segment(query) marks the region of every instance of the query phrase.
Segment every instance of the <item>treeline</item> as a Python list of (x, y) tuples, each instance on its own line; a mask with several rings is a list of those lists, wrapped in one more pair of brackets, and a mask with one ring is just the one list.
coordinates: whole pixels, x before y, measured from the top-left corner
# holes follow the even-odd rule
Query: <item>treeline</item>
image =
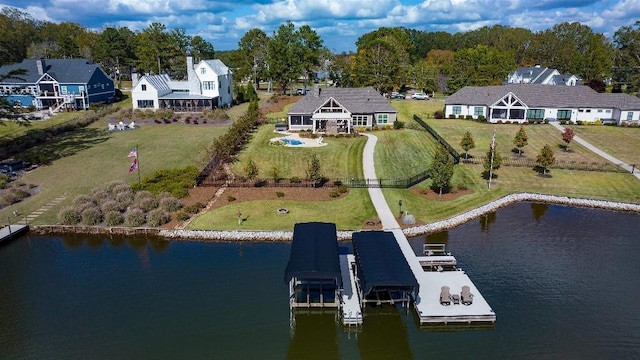
[(380, 91), (401, 90), (406, 87), (451, 93), (467, 85), (488, 85), (501, 84), (509, 73), (519, 67), (539, 64), (544, 67), (557, 68), (562, 74), (574, 74), (593, 87), (602, 91), (605, 81), (611, 81), (614, 91), (637, 92), (640, 86), (640, 22), (619, 28), (611, 39), (595, 32), (587, 25), (565, 22), (539, 32), (497, 25), (460, 33), (430, 32), (404, 28), (381, 28), (363, 35), (356, 42), (357, 52), (333, 54), (314, 30), (306, 25), (297, 28), (290, 22), (283, 24), (270, 35), (259, 29), (251, 29), (239, 41), (237, 50), (215, 53), (213, 45), (199, 36), (188, 36), (184, 29), (167, 29), (164, 24), (154, 23), (142, 31), (134, 32), (125, 27), (108, 27), (96, 33), (77, 24), (65, 22), (58, 24), (36, 20), (14, 8), (4, 7), (0, 14), (0, 65), (18, 62), (26, 58), (63, 58), (84, 57), (101, 64), (109, 74), (127, 74), (134, 66), (139, 72), (167, 73), (176, 78), (186, 76), (185, 55), (189, 49), (196, 59), (219, 58), (234, 70), (236, 80), (252, 79), (257, 89), (263, 81), (271, 81), (282, 93), (300, 79), (307, 84), (320, 74), (325, 74), (339, 86), (372, 86)]

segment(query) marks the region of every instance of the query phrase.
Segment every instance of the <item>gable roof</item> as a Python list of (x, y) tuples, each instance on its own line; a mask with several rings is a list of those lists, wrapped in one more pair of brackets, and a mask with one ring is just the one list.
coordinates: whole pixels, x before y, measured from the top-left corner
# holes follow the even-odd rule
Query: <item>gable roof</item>
[(445, 105), (481, 105), (489, 107), (511, 92), (525, 104), (529, 107), (570, 108), (617, 108), (623, 110), (640, 109), (640, 98), (625, 94), (598, 93), (587, 86), (553, 86), (538, 84), (509, 84), (500, 86), (468, 86), (453, 94), (445, 100)]
[(378, 231), (364, 231), (353, 233), (352, 240), (355, 257), (358, 268), (358, 275), (363, 293), (368, 294), (375, 289), (403, 289), (409, 291), (418, 291), (419, 285), (407, 261), (392, 232)]
[(365, 88), (321, 88), (320, 95), (316, 94), (318, 90), (315, 90), (306, 95), (291, 107), (289, 114), (311, 114), (325, 103), (332, 97), (340, 104), (349, 111), (354, 114), (379, 113), (398, 113), (381, 94), (370, 86)]
[(286, 284), (294, 277), (303, 278), (326, 279), (335, 279), (340, 287), (342, 282), (336, 227), (334, 223), (311, 222), (309, 223), (299, 223), (295, 224), (292, 244), (289, 261), (286, 268), (284, 280)]
[(219, 76), (227, 75), (229, 73), (229, 69), (221, 60), (217, 59), (213, 59), (211, 60), (203, 60), (203, 62), (213, 69), (215, 73)]
[[(102, 71), (98, 64), (93, 64), (86, 59), (42, 59), (45, 64), (44, 72), (49, 74), (60, 83), (79, 84), (87, 84), (96, 71)], [(0, 67), (0, 74), (6, 74), (12, 70), (23, 69), (27, 71), (27, 75), (19, 76), (25, 80), (8, 79), (4, 83), (17, 83), (32, 84), (37, 82), (42, 76), (38, 71), (37, 63), (39, 59), (24, 59), (21, 63), (6, 65)]]
[(146, 75), (141, 78), (136, 87), (140, 86), (142, 80), (145, 80), (152, 86), (160, 93), (165, 93), (173, 91), (170, 85), (171, 80), (167, 74), (162, 75)]

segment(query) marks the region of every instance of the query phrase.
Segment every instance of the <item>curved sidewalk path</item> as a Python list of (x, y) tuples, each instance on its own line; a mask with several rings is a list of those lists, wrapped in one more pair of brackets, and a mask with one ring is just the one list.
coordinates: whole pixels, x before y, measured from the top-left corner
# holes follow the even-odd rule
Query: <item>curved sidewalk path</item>
[[(633, 174), (636, 178), (640, 179), (640, 172), (636, 172), (632, 166), (612, 156), (598, 148), (576, 135), (573, 140), (610, 162), (618, 166), (619, 166)], [(562, 132), (564, 132), (565, 128), (556, 122), (548, 123)]]

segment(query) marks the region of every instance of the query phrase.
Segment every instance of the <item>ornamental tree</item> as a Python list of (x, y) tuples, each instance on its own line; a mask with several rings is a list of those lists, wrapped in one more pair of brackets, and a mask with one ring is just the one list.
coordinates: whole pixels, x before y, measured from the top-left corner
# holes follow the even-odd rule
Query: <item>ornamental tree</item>
[(465, 152), (465, 159), (468, 159), (468, 151), (473, 148), (475, 148), (475, 143), (473, 138), (470, 132), (466, 131), (461, 140), (460, 145)]
[(430, 167), (430, 174), (432, 181), (432, 188), (435, 192), (437, 188), (441, 196), (444, 189), (448, 189), (450, 187), (451, 179), (453, 175), (454, 168), (454, 163), (453, 159), (445, 148), (441, 145), (439, 145), (436, 150), (433, 161)]
[(521, 125), (519, 130), (516, 134), (513, 142), (516, 147), (518, 148), (518, 152), (519, 156), (521, 156), (522, 150), (522, 148), (528, 144), (528, 137), (525, 130), (523, 126), (522, 127)]
[(565, 147), (565, 151), (568, 151), (570, 142), (573, 140), (574, 136), (575, 135), (573, 130), (572, 129), (567, 127), (568, 128), (565, 128), (562, 134), (562, 138), (565, 143), (567, 144)]
[(538, 155), (536, 161), (538, 165), (543, 169), (543, 175), (547, 176), (546, 175), (547, 168), (551, 166), (555, 163), (555, 159), (553, 151), (549, 145), (545, 144)]
[[(497, 150), (497, 145), (492, 151), (491, 147), (484, 158), (483, 165), (487, 179), (489, 175), (496, 171), (500, 168), (502, 162), (502, 158), (500, 154)], [(493, 162), (491, 160), (493, 152)]]

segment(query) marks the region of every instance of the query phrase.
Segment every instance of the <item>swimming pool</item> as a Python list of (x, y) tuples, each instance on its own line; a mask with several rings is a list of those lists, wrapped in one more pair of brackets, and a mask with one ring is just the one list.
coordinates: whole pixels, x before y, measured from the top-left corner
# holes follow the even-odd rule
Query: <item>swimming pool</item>
[(303, 142), (299, 140), (290, 138), (281, 138), (280, 141), (288, 145), (295, 146), (304, 144), (303, 143)]

